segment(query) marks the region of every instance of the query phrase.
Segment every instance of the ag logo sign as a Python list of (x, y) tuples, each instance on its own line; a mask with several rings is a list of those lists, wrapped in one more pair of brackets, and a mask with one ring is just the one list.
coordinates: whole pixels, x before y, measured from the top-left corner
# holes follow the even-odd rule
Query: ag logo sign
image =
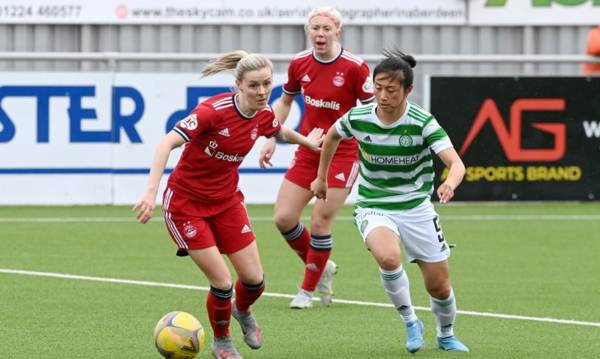
[(543, 122), (533, 122), (530, 126), (536, 129), (551, 134), (555, 140), (552, 148), (533, 148), (526, 149), (522, 147), (522, 114), (527, 111), (565, 111), (565, 100), (561, 98), (535, 98), (519, 99), (513, 102), (510, 109), (510, 117), (508, 128), (494, 100), (489, 98), (483, 102), (480, 110), (475, 119), (459, 152), (460, 155), (464, 155), (484, 126), (489, 123), (493, 128), (508, 160), (515, 162), (537, 161), (542, 162), (547, 162), (559, 160), (564, 156), (566, 147), (566, 127), (565, 123)]
[[(600, 90), (600, 78), (566, 77), (435, 77), (431, 78), (429, 111), (433, 114), (449, 136), (465, 165), (466, 169), (464, 180), (455, 196), (456, 200), (585, 200), (600, 198), (600, 172), (597, 167), (600, 156), (600, 107), (596, 100)], [(437, 184), (448, 176), (448, 171), (440, 160), (435, 165)]]

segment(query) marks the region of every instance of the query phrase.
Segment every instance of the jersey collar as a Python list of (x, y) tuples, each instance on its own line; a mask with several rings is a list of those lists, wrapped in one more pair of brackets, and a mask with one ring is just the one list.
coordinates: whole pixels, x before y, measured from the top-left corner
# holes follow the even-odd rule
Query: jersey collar
[(407, 101), (407, 105), (404, 112), (402, 113), (398, 119), (397, 119), (392, 123), (387, 125), (382, 122), (377, 115), (376, 109), (378, 107), (376, 103), (373, 107), (372, 113), (374, 114), (377, 119), (379, 123), (380, 127), (385, 128), (387, 129), (396, 127), (407, 115), (411, 105), (409, 101)]
[(325, 61), (317, 57), (314, 51), (314, 47), (312, 51), (312, 56), (315, 61), (321, 64), (329, 64), (335, 62), (342, 54), (344, 50), (343, 47), (340, 47), (340, 51), (339, 52), (333, 59)]
[(237, 94), (234, 94), (233, 97), (233, 101), (234, 107), (237, 113), (244, 119), (250, 120), (254, 118), (256, 115), (258, 111), (254, 112), (252, 115), (248, 116), (246, 115), (241, 111), (237, 101)]

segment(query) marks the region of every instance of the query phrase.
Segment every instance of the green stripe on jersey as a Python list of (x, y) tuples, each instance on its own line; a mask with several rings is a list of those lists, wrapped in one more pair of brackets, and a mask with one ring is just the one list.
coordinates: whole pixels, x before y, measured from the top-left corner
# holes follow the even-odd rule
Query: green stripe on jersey
[(353, 137), (353, 136), (352, 132), (348, 129), (344, 121), (340, 121), (340, 124), (342, 129), (347, 137)]
[(408, 113), (409, 117), (413, 118), (419, 121), (424, 122), (428, 120), (431, 116), (428, 117), (421, 114), (417, 113), (411, 109), (409, 109)]
[(428, 118), (432, 116), (432, 114), (428, 112), (419, 106), (411, 103), (410, 109), (409, 110), (413, 112), (426, 118)]
[(391, 128), (383, 128), (374, 123), (360, 120), (356, 119), (349, 122), (352, 128), (352, 129), (363, 132), (371, 134), (397, 135), (414, 135), (418, 136), (422, 135), (423, 128), (421, 126), (411, 125), (399, 125), (395, 127)]
[(424, 128), (432, 121), (436, 119), (432, 116), (428, 118), (423, 124), (423, 128)]
[(411, 209), (416, 207), (422, 203), (429, 197), (427, 194), (422, 197), (416, 198), (408, 201), (402, 202), (385, 202), (365, 200), (360, 199), (357, 203), (357, 206), (361, 208), (374, 208), (386, 210), (404, 210)]
[(419, 112), (424, 114), (428, 116), (432, 116), (431, 115), (428, 111), (424, 109), (420, 106), (416, 104), (412, 103), (410, 103), (412, 109)]
[(441, 127), (432, 133), (425, 139), (427, 143), (431, 145), (432, 144), (437, 141), (444, 138), (448, 137), (447, 133), (441, 128)]
[(362, 151), (371, 155), (380, 156), (410, 156), (419, 155), (424, 149), (423, 145), (406, 147), (399, 146), (377, 145), (372, 143), (360, 142), (360, 147)]
[(363, 117), (367, 117), (371, 115), (373, 111), (372, 110), (372, 106), (368, 106), (355, 108), (348, 112), (347, 116), (349, 120), (353, 120), (357, 118), (358, 117), (362, 118)]
[(349, 116), (353, 116), (351, 117), (357, 116), (361, 116), (368, 115), (372, 113), (372, 108), (370, 107), (366, 107), (368, 108), (364, 108), (352, 110), (349, 112)]
[(356, 114), (364, 114), (371, 113), (373, 109), (374, 104), (372, 103), (364, 105), (355, 107), (351, 109), (350, 108), (349, 114), (355, 115)]
[(410, 184), (416, 182), (418, 178), (425, 174), (429, 174), (434, 173), (433, 167), (425, 167), (414, 176), (410, 178), (395, 177), (391, 177), (394, 174), (392, 174), (387, 178), (374, 178), (370, 177), (364, 173), (362, 167), (359, 167), (359, 172), (362, 178), (367, 182), (374, 186), (384, 190), (389, 190), (390, 187), (397, 187), (397, 186)]
[[(359, 189), (358, 194), (366, 198), (373, 199), (378, 199), (395, 196), (407, 194), (407, 193), (401, 193), (387, 191), (376, 189), (372, 189), (362, 185), (359, 185)], [(433, 182), (430, 181), (426, 182), (418, 189), (415, 191), (428, 193), (433, 187)], [(413, 191), (408, 193), (410, 193), (415, 192)]]

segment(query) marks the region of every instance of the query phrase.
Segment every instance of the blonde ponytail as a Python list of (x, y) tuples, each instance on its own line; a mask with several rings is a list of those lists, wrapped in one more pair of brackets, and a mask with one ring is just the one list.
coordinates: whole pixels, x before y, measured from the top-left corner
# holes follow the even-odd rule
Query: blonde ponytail
[(234, 75), (237, 80), (242, 81), (244, 74), (249, 71), (259, 70), (263, 68), (268, 67), (272, 72), (273, 66), (271, 61), (263, 55), (255, 53), (251, 53), (241, 50), (226, 53), (208, 64), (203, 68), (201, 72), (203, 76), (209, 76), (218, 73), (222, 71), (234, 69)]

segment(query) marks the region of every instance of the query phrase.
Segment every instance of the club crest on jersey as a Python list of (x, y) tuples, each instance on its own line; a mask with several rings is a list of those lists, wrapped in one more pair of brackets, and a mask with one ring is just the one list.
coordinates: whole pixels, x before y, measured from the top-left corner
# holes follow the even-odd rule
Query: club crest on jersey
[(186, 237), (191, 238), (195, 237), (197, 233), (197, 230), (191, 223), (187, 222), (184, 226), (184, 233)]
[(373, 86), (374, 88), (373, 82), (370, 76), (368, 76), (363, 84), (362, 88), (363, 92), (368, 93), (373, 93)]
[(253, 128), (250, 134), (250, 138), (253, 140), (255, 140), (257, 138), (258, 134), (258, 128), (256, 127), (254, 128)]
[(198, 125), (197, 116), (196, 114), (191, 114), (185, 118), (180, 121), (179, 126), (183, 128), (191, 130), (195, 130), (196, 129)]
[(272, 123), (272, 126), (275, 128), (278, 126), (279, 122), (277, 119), (274, 119)]
[(413, 145), (413, 141), (411, 136), (407, 135), (401, 135), (399, 138), (399, 144), (403, 147), (409, 147)]
[(344, 86), (345, 80), (343, 76), (343, 73), (338, 73), (340, 72), (336, 73), (336, 77), (335, 75), (333, 79), (333, 84), (338, 87)]
[(218, 146), (217, 142), (213, 140), (212, 139), (206, 147), (205, 146), (204, 152), (208, 155), (212, 157), (215, 153)]

